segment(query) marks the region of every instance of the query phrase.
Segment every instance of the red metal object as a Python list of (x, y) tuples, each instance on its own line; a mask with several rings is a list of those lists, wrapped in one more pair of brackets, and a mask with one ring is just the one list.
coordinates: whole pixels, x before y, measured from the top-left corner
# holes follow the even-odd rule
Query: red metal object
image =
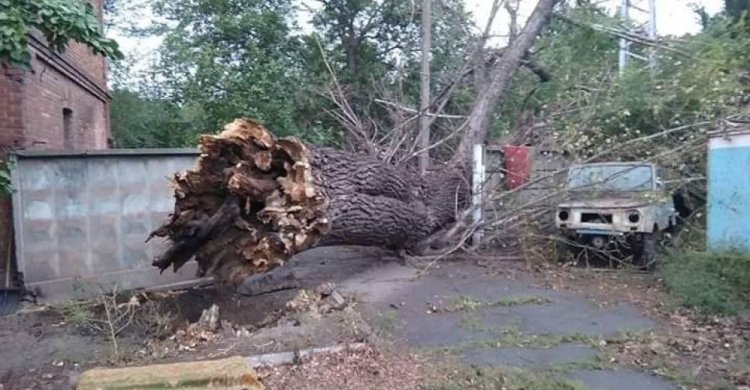
[(532, 165), (528, 146), (522, 145), (509, 145), (503, 146), (503, 150), (505, 175), (505, 187), (507, 190), (511, 190), (527, 182), (531, 173)]

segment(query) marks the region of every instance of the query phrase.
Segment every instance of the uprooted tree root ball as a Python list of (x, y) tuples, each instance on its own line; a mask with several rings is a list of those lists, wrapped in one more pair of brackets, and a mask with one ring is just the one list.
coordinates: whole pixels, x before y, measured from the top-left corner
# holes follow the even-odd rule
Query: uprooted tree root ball
[(281, 265), (294, 254), (317, 245), (352, 245), (373, 246), (417, 252), (434, 243), (434, 236), (456, 221), (458, 212), (466, 208), (468, 193), (465, 170), (448, 167), (424, 177), (406, 168), (385, 163), (369, 155), (307, 145), (294, 138), (278, 138), (252, 119), (239, 119), (229, 123), (219, 135), (204, 135), (199, 139), (200, 155), (196, 168), (174, 176), (176, 205), (170, 220), (150, 235), (169, 239), (169, 249), (152, 263), (163, 271), (170, 266), (176, 271), (192, 258), (199, 262), (199, 275), (211, 274), (221, 282), (238, 285), (250, 275), (266, 272)]
[(172, 246), (152, 264), (163, 271), (170, 266), (176, 271), (194, 256), (198, 263), (200, 275), (213, 274), (223, 281), (237, 284), (250, 274), (263, 272), (280, 265), (290, 256), (314, 244), (328, 231), (330, 224), (326, 216), (327, 199), (317, 187), (309, 161), (310, 152), (301, 142), (293, 138), (278, 139), (255, 121), (243, 119), (229, 123), (219, 135), (204, 135), (198, 140), (201, 153), (196, 169), (174, 174), (175, 196), (175, 210), (169, 221), (150, 235), (170, 238)]

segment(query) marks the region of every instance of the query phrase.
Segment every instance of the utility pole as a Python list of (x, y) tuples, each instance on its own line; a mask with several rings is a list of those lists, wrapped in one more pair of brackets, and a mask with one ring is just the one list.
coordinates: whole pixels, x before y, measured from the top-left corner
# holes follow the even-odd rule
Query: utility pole
[[(655, 43), (657, 38), (656, 25), (656, 0), (649, 0), (649, 38)], [(652, 75), (656, 70), (657, 65), (656, 52), (656, 48), (651, 46), (649, 57), (649, 65)]]
[[(631, 31), (631, 9), (639, 12), (648, 14), (647, 31), (649, 41), (656, 43), (657, 39), (656, 20), (656, 0), (648, 0), (649, 4), (648, 10), (633, 4), (637, 0), (622, 0), (620, 8), (620, 15), (623, 27)], [(619, 74), (622, 75), (627, 67), (631, 57), (648, 62), (648, 66), (652, 73), (656, 71), (657, 65), (656, 50), (655, 46), (650, 47), (648, 58), (631, 52), (630, 50), (632, 42), (623, 36), (620, 40), (619, 57), (618, 66)], [(642, 32), (643, 22), (638, 30)], [(628, 31), (632, 34), (639, 32)]]
[(424, 175), (427, 171), (430, 161), (428, 149), (430, 145), (430, 119), (428, 115), (430, 106), (430, 59), (431, 37), (431, 0), (422, 0), (422, 37), (421, 48), (420, 107), (418, 142), (418, 148), (422, 151), (418, 156), (419, 172)]
[[(629, 58), (629, 49), (630, 43), (624, 36), (620, 40), (619, 57), (618, 66), (619, 74), (622, 75), (624, 71), (627, 66)], [(629, 22), (629, 9), (630, 7), (629, 0), (622, 0), (620, 15), (624, 26), (627, 26)]]

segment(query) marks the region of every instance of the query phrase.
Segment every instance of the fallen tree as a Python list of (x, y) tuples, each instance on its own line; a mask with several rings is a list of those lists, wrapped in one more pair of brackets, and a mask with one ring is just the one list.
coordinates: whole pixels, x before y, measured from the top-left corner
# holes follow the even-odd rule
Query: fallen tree
[(421, 252), (429, 237), (456, 220), (457, 210), (465, 209), (468, 192), (464, 172), (450, 166), (425, 178), (407, 169), (383, 163), (368, 155), (345, 152), (330, 148), (317, 148), (293, 138), (278, 139), (261, 125), (250, 119), (238, 119), (226, 126), (219, 135), (203, 135), (199, 142), (201, 154), (195, 169), (174, 175), (176, 206), (170, 220), (150, 235), (170, 239), (172, 246), (153, 263), (162, 270), (171, 266), (175, 271), (195, 256), (202, 274), (213, 274), (223, 281), (236, 284), (253, 274), (265, 272), (280, 265), (292, 255), (316, 245), (354, 245), (375, 246)]
[(376, 246), (418, 253), (445, 243), (445, 233), (456, 233), (468, 212), (470, 151), (473, 144), (484, 141), (492, 112), (519, 66), (525, 61), (528, 51), (558, 0), (540, 0), (523, 29), (488, 71), (489, 84), (477, 97), (455, 155), (442, 169), (422, 176), (406, 167), (386, 163), (373, 156), (308, 145), (295, 138), (277, 138), (253, 119), (237, 119), (217, 135), (204, 135), (198, 140), (201, 153), (195, 169), (174, 175), (176, 208), (168, 221), (150, 235), (169, 239), (170, 248), (152, 263), (163, 271), (171, 266), (175, 271), (193, 258), (198, 262), (200, 274), (213, 274), (219, 281), (234, 285), (245, 284), (251, 275), (262, 274), (280, 266), (294, 254), (317, 245), (353, 245)]

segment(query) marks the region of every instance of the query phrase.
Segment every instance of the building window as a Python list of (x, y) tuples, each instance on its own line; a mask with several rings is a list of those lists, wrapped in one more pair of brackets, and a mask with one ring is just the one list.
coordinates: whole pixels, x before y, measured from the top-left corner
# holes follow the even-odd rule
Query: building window
[(73, 111), (68, 108), (63, 108), (63, 121), (64, 143), (64, 149), (74, 149), (74, 137), (72, 127), (72, 121)]

